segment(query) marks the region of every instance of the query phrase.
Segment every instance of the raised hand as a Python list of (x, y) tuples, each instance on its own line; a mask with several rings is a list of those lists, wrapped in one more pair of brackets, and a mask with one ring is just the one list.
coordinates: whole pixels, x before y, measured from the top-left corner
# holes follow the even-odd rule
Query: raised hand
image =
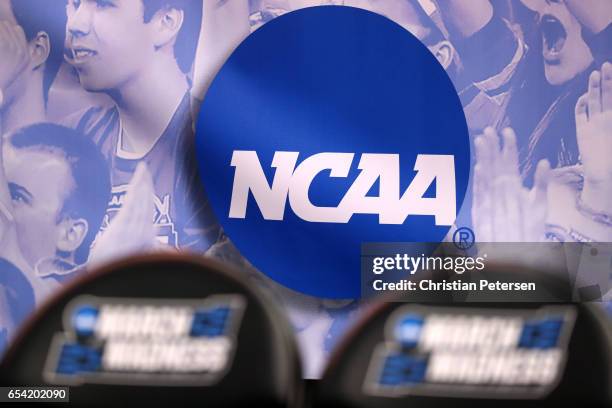
[(476, 156), (473, 185), (474, 199), (472, 210), (476, 239), (480, 242), (539, 242), (544, 240), (544, 229), (547, 212), (547, 187), (550, 164), (544, 160), (537, 164), (534, 189), (529, 190), (523, 186), (519, 170), (516, 137), (514, 131), (508, 128), (503, 131), (503, 147), (501, 147), (500, 139), (495, 129), (487, 128), (484, 133), (475, 140)]
[(531, 10), (535, 12), (541, 12), (541, 11), (546, 5), (546, 0), (520, 0), (523, 5)]
[(612, 64), (605, 62), (600, 70), (593, 71), (589, 79), (588, 92), (579, 99), (576, 105), (576, 117), (577, 139), (584, 168), (585, 178), (591, 182), (602, 182), (612, 179), (612, 163), (610, 159), (612, 151)]
[(587, 93), (578, 100), (575, 111), (576, 119), (577, 140), (584, 174), (584, 183), (582, 198), (589, 206), (595, 210), (607, 213), (612, 213), (612, 81), (612, 63), (606, 62), (602, 66), (600, 71), (596, 70), (590, 75)]
[(0, 91), (5, 91), (7, 87), (11, 85), (22, 71), (27, 67), (30, 61), (30, 55), (26, 38), (23, 29), (19, 26), (7, 21), (0, 21), (0, 54), (3, 58), (0, 58)]
[(154, 213), (154, 190), (152, 178), (146, 165), (142, 161), (137, 167), (127, 191), (124, 203), (118, 214), (114, 217), (109, 226), (96, 241), (92, 249), (88, 263), (91, 268), (113, 259), (146, 250), (151, 250), (155, 245), (155, 236), (153, 223)]
[(605, 29), (612, 21), (612, 3), (608, 0), (591, 0), (587, 1), (583, 0), (564, 0), (568, 8), (580, 23), (592, 33), (598, 33)]
[(490, 0), (445, 0), (443, 1), (438, 1), (440, 11), (446, 24), (450, 26), (452, 32), (462, 38), (467, 38), (479, 31), (490, 21), (493, 15), (493, 7)]

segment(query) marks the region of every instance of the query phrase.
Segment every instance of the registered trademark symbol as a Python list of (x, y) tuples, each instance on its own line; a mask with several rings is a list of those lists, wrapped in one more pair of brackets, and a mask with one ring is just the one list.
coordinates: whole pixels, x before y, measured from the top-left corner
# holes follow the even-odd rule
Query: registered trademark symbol
[(453, 243), (457, 248), (462, 250), (466, 250), (470, 248), (474, 245), (475, 241), (475, 236), (473, 231), (469, 228), (465, 227), (461, 227), (454, 232), (453, 237)]

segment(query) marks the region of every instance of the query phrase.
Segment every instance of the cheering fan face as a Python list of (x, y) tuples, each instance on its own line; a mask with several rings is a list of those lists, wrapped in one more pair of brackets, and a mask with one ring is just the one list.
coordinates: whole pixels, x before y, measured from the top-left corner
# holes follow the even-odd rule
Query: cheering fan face
[(589, 48), (582, 36), (582, 28), (579, 22), (571, 13), (563, 1), (527, 0), (522, 0), (523, 4), (539, 14), (539, 24), (543, 45), (542, 49), (546, 80), (553, 85), (561, 85), (581, 74), (593, 62), (593, 57)]

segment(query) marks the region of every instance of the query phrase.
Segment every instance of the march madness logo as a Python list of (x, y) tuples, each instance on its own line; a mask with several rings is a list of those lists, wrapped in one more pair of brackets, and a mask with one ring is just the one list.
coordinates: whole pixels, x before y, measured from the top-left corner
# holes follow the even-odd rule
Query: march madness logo
[(407, 305), (396, 310), (389, 318), (385, 326), (385, 341), (377, 346), (371, 358), (364, 386), (364, 393), (371, 395), (393, 397), (408, 395), (463, 397), (522, 398), (538, 398), (547, 395), (561, 379), (567, 357), (567, 350), (575, 320), (575, 309), (570, 306), (548, 306), (533, 310), (523, 309), (481, 309)]
[(88, 383), (155, 385), (212, 385), (222, 378), (231, 366), (236, 346), (237, 336), (245, 306), (245, 299), (239, 295), (218, 295), (199, 300), (174, 300), (105, 298), (81, 295), (66, 307), (63, 320), (64, 330), (53, 337), (43, 375), (47, 381), (54, 384), (76, 385)]

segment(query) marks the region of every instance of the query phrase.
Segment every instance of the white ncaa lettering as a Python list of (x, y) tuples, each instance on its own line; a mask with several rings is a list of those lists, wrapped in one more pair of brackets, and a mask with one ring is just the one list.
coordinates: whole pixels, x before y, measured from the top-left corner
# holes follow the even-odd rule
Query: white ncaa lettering
[[(271, 167), (276, 168), (271, 187), (269, 185), (258, 157), (256, 151), (233, 151), (231, 166), (236, 167), (229, 214), (229, 218), (246, 218), (247, 205), (250, 191), (265, 220), (283, 220), (287, 198), (294, 213), (303, 220), (310, 222), (347, 223), (354, 214), (369, 214), (378, 215), (380, 224), (403, 224), (409, 215), (434, 215), (436, 225), (452, 226), (456, 213), (456, 193), (454, 156), (421, 154), (417, 156), (414, 167), (416, 174), (407, 189), (400, 197), (400, 158), (398, 154), (362, 154), (358, 166), (359, 174), (337, 207), (316, 206), (309, 199), (309, 188), (315, 177), (323, 171), (330, 170), (330, 177), (348, 177), (355, 153), (319, 153), (305, 159), (296, 167), (299, 152), (275, 152)], [(434, 197), (422, 197), (434, 181), (436, 181)], [(379, 180), (379, 196), (368, 196), (368, 192)]]

